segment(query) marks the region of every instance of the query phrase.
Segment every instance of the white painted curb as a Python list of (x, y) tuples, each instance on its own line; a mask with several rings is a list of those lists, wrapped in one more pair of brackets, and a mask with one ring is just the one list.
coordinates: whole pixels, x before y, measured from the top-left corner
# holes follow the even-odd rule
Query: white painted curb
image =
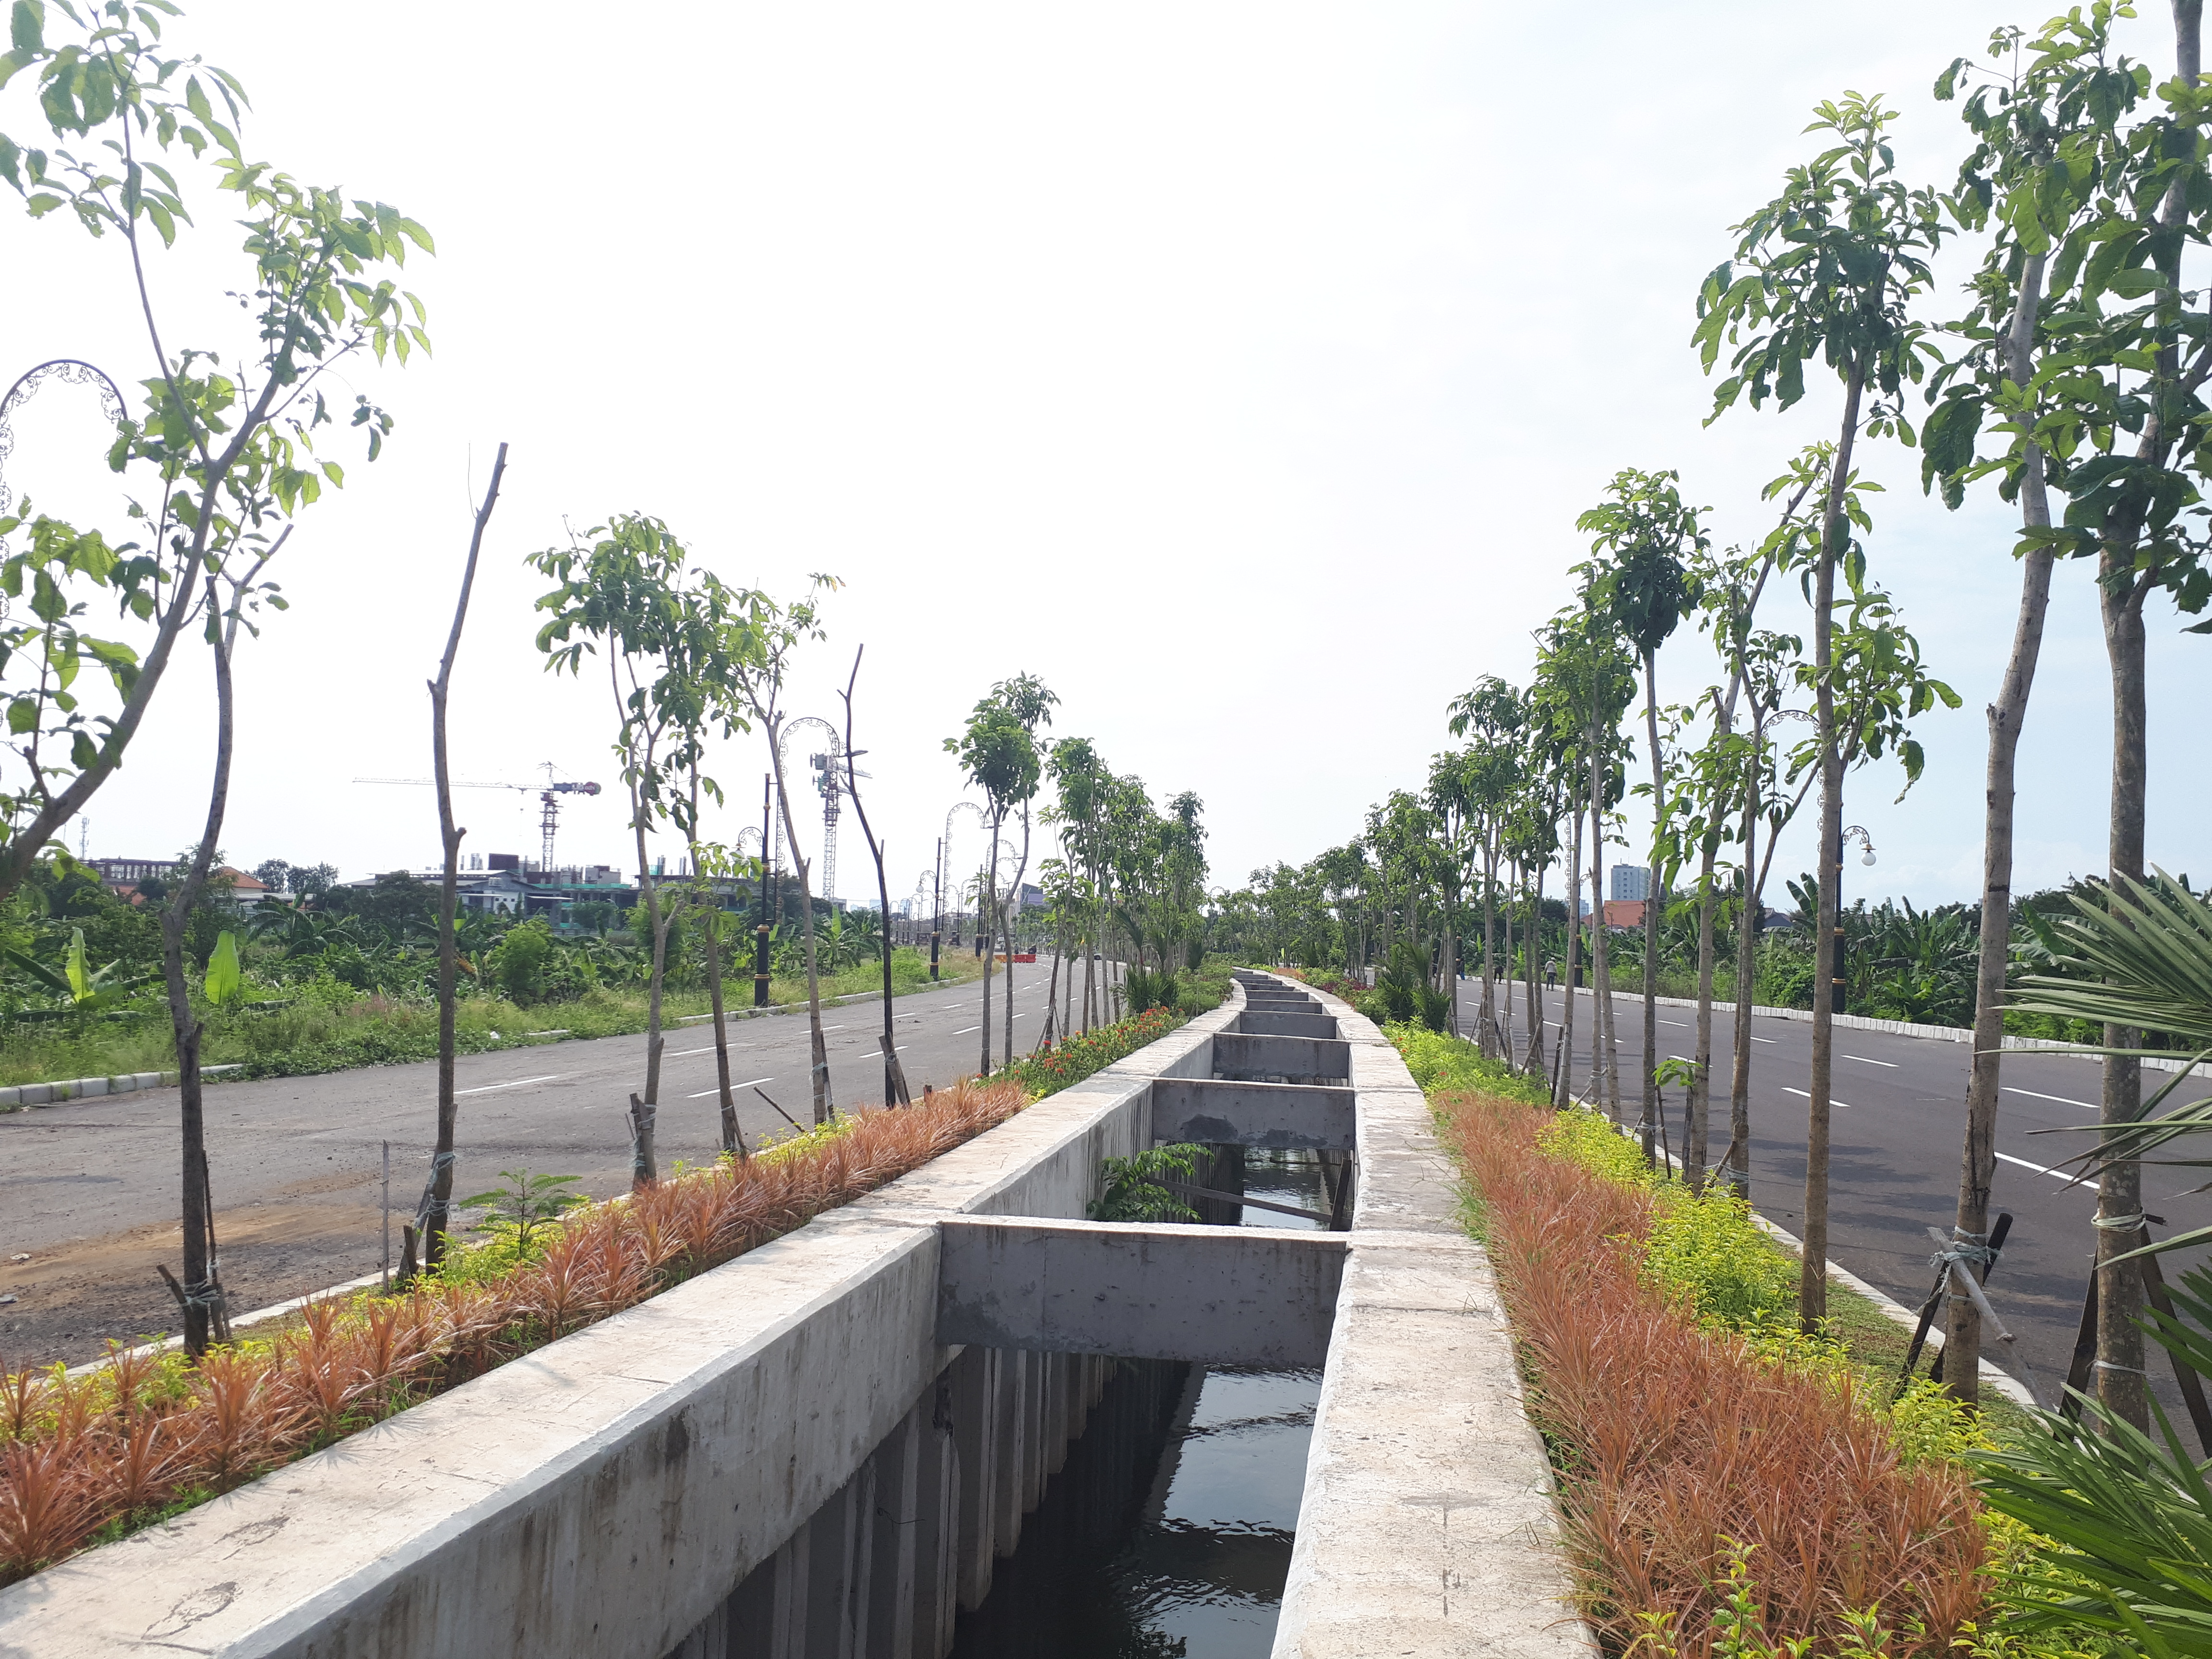
[[(76, 1098), (110, 1096), (179, 1085), (179, 1074), (175, 1070), (90, 1078), (0, 1087), (0, 1111), (64, 1102)], [(202, 1078), (213, 1079), (245, 1069), (242, 1063), (202, 1067)]]

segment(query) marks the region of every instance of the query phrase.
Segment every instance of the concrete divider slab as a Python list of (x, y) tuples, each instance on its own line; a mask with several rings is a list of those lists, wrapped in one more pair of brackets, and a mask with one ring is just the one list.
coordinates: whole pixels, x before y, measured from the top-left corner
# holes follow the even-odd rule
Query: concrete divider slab
[(1355, 1144), (1355, 1093), (1348, 1087), (1194, 1079), (1163, 1079), (1155, 1084), (1152, 1097), (1152, 1144), (1197, 1143), (1275, 1149), (1352, 1150)]
[(1319, 1366), (1328, 1351), (1346, 1245), (1343, 1234), (1190, 1225), (1033, 1221), (963, 1217), (942, 1222), (937, 1334), (939, 1343), (1283, 1368)]
[(1248, 1011), (1238, 1021), (1238, 1030), (1244, 1034), (1255, 1035), (1334, 1038), (1338, 1034), (1334, 1019), (1317, 1010), (1312, 1013), (1264, 1011)]
[(1309, 1080), (1344, 1079), (1351, 1075), (1347, 1045), (1339, 1037), (1250, 1036), (1226, 1030), (1215, 1038), (1212, 1058), (1215, 1074), (1229, 1079)]

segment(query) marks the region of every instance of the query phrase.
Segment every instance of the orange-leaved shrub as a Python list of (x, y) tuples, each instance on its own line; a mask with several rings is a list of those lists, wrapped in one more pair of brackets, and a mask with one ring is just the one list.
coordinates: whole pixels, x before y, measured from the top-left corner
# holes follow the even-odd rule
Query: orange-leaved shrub
[(1727, 1613), (1731, 1555), (1741, 1552), (1762, 1625), (1765, 1640), (1810, 1639), (1813, 1654), (1835, 1654), (1855, 1639), (1845, 1616), (1876, 1610), (1895, 1659), (1946, 1654), (1986, 1594), (1984, 1534), (1966, 1471), (1945, 1460), (1906, 1461), (1880, 1411), (1846, 1371), (1781, 1362), (1740, 1334), (1701, 1322), (1639, 1272), (1653, 1198), (1542, 1147), (1538, 1135), (1549, 1114), (1515, 1102), (1448, 1093), (1436, 1098), (1441, 1125), (1483, 1207), (1483, 1228), (1529, 1378), (1530, 1413), (1553, 1446), (1565, 1530), (1589, 1617), (1613, 1651), (1640, 1650), (1655, 1637), (1687, 1659), (1705, 1659), (1717, 1647), (1716, 1613)]
[(73, 1377), (59, 1368), (0, 1372), (0, 1586), (13, 1582), (172, 1505), (222, 1492), (750, 1249), (917, 1168), (1019, 1111), (1024, 1093), (1010, 1080), (943, 1089), (912, 1108), (860, 1112), (842, 1133), (782, 1155), (714, 1164), (564, 1218), (534, 1257), (483, 1283), (428, 1281), (389, 1297), (365, 1292), (312, 1302), (271, 1337), (213, 1351), (195, 1365), (117, 1350), (105, 1366)]

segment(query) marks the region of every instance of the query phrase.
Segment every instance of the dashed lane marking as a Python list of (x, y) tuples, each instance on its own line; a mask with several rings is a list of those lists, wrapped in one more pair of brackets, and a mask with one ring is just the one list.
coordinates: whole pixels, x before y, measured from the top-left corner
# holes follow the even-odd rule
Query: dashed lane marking
[(2087, 1110), (2099, 1110), (2098, 1107), (2091, 1103), (2020, 1088), (2011, 1085), (2002, 1085), (2004, 1091), (2076, 1107)]
[(479, 1086), (454, 1091), (457, 1097), (511, 1088), (534, 1083), (553, 1080), (575, 1074), (563, 1073), (532, 1077), (494, 1085)]
[[(1807, 1091), (1790, 1086), (1784, 1085), (1785, 1091), (1809, 1099), (1810, 1096)], [(1832, 1096), (1830, 1103), (1832, 1106), (1850, 1109), (1850, 1103), (1835, 1098)]]
[[(739, 1082), (733, 1081), (730, 1087), (734, 1091), (775, 1080), (774, 1077), (764, 1077)], [(714, 1088), (699, 1091), (686, 1097), (690, 1099), (696, 1099), (720, 1093), (720, 1084)]]

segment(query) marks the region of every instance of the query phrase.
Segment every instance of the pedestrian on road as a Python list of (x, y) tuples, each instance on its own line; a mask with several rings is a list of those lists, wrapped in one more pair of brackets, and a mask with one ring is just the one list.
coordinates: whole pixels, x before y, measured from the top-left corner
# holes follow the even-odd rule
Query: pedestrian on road
[(1545, 980), (1547, 989), (1556, 988), (1559, 963), (1556, 957), (1547, 957), (1545, 968)]

